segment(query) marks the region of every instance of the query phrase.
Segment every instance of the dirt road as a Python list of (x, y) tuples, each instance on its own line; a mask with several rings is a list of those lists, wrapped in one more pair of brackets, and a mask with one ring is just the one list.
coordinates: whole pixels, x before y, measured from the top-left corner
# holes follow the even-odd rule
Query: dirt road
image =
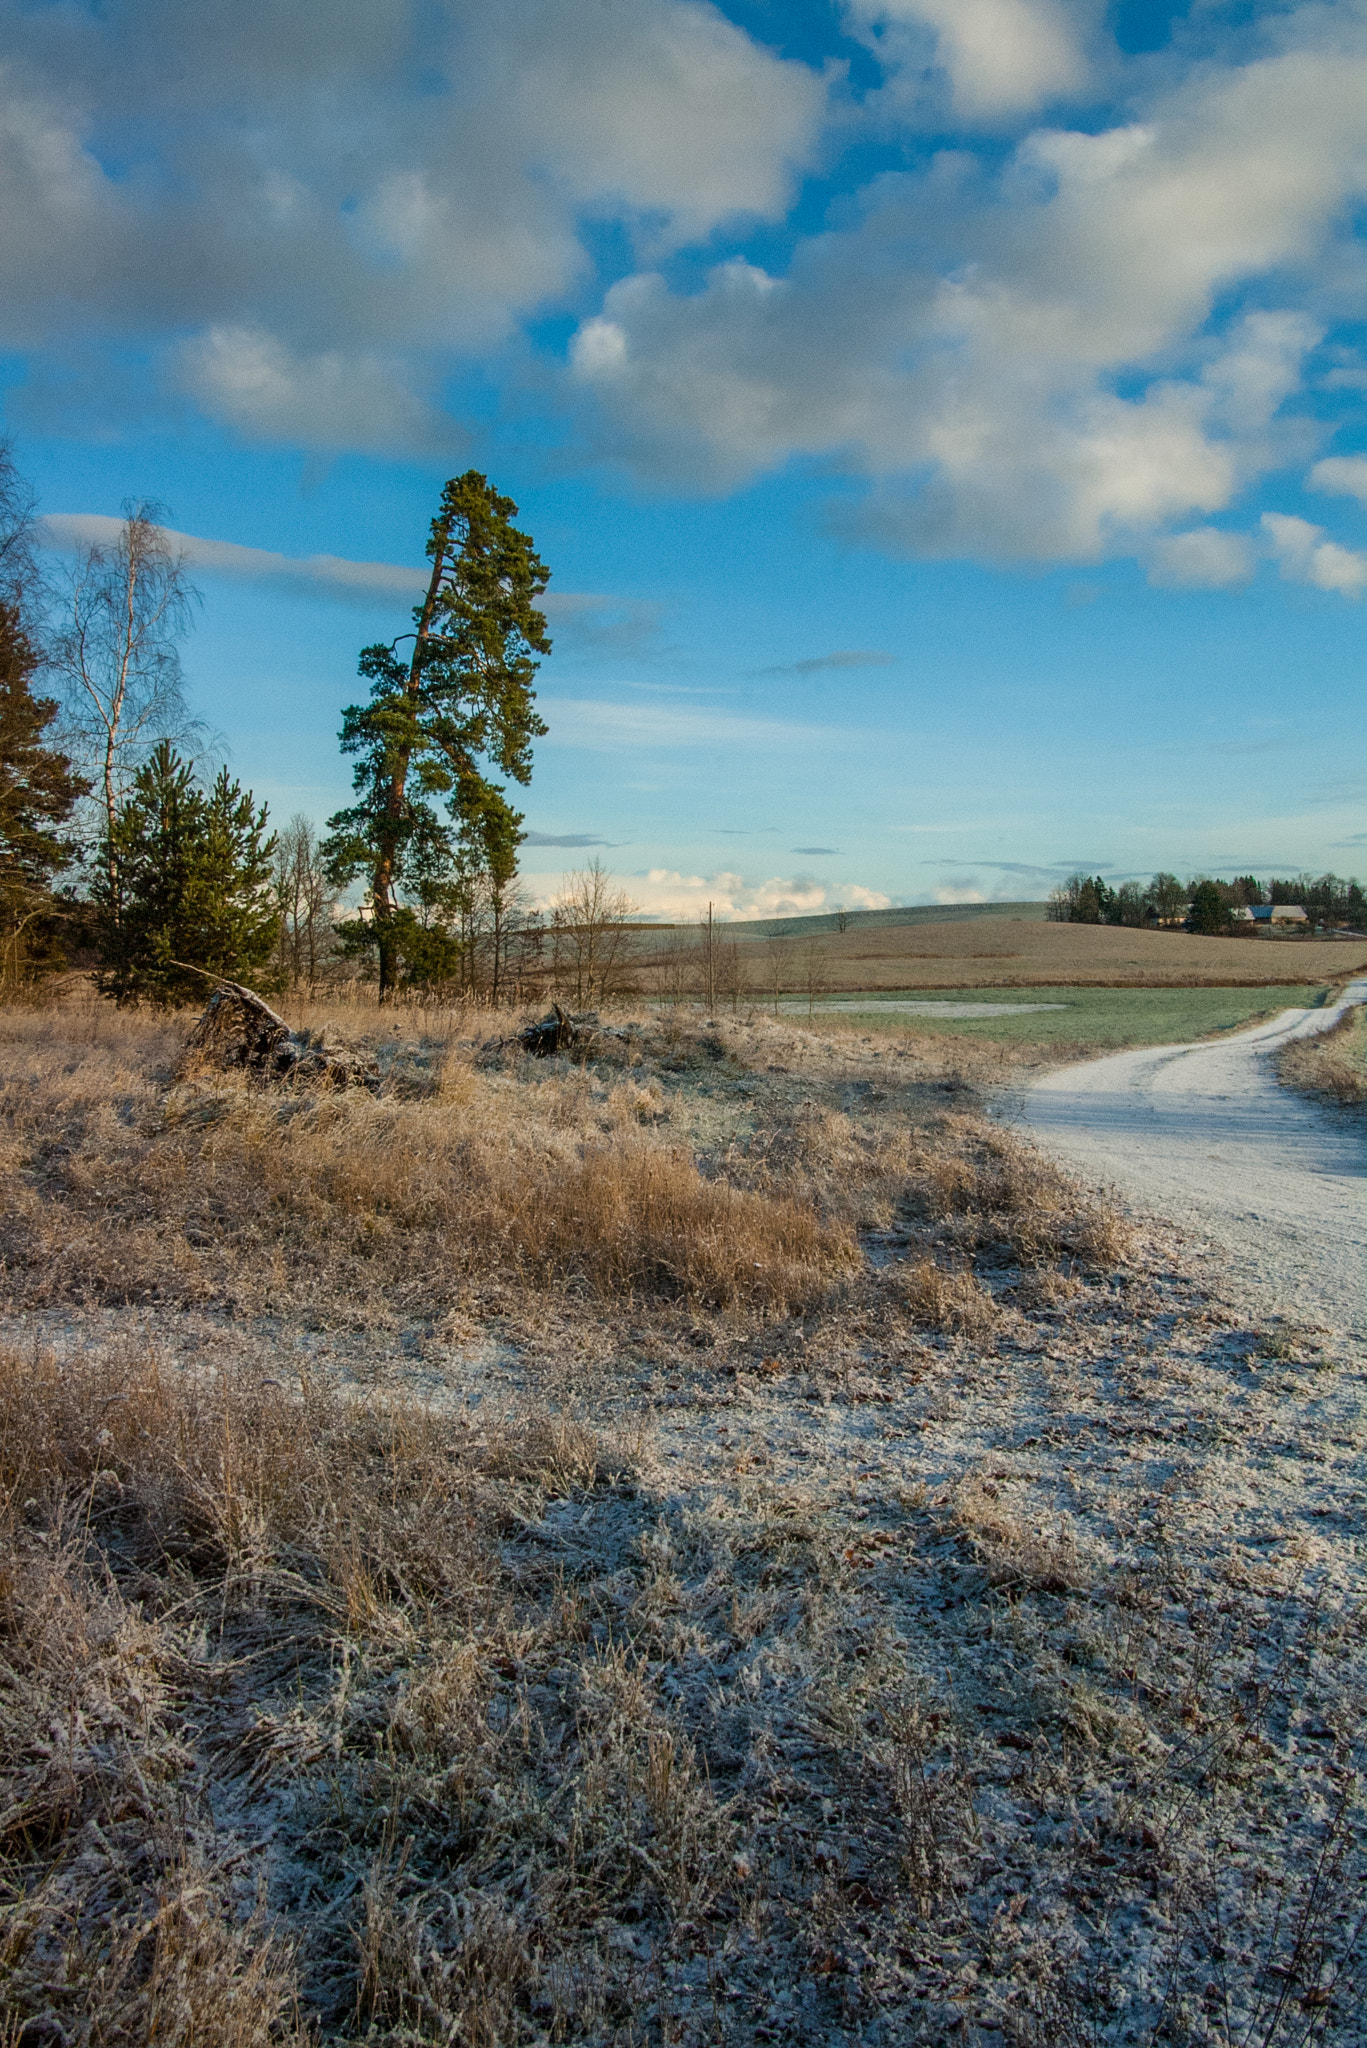
[(1005, 1112), (1083, 1177), (1114, 1186), (1129, 1205), (1174, 1221), (1229, 1259), (1239, 1282), (1252, 1290), (1260, 1306), (1367, 1335), (1367, 1127), (1284, 1089), (1276, 1080), (1271, 1057), (1292, 1037), (1327, 1029), (1350, 1004), (1367, 1002), (1367, 979), (1350, 983), (1339, 1005), (1316, 1011), (1288, 1009), (1271, 1021), (1221, 1040), (1127, 1052), (1049, 1074)]

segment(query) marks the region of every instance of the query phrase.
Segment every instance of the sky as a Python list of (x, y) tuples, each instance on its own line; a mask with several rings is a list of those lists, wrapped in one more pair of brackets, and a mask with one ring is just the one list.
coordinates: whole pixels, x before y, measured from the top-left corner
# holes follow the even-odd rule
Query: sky
[(600, 857), (648, 915), (745, 917), (910, 903), (1039, 898), (1067, 873), (1367, 871), (1367, 727), (1362, 716), (1367, 545), (1367, 0), (1271, 5), (1254, 0), (527, 0), (0, 0), (0, 408), (18, 463), (36, 485), (55, 571), (134, 500), (156, 500), (187, 551), (202, 601), (183, 655), (190, 702), (278, 822), (301, 810), (321, 824), (350, 794), (336, 735), (361, 646), (405, 631), (443, 479), (473, 466), (512, 496), (552, 575), (539, 702), (548, 727), (526, 795), (525, 880), (545, 902), (567, 868)]

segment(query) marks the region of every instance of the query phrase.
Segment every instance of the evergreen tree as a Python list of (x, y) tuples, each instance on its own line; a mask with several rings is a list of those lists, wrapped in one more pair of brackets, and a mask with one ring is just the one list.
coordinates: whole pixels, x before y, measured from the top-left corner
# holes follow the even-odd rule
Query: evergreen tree
[(249, 981), (271, 956), (278, 934), (278, 911), (272, 886), (274, 839), (266, 836), (267, 812), (223, 770), (207, 793), (196, 779), (192, 765), (163, 741), (135, 778), (130, 798), (115, 815), (112, 846), (104, 846), (94, 893), (102, 943), (101, 991), (121, 1003), (172, 1004), (203, 1001), (213, 976)]
[(69, 758), (44, 740), (58, 710), (55, 701), (34, 696), (32, 682), (38, 659), (23, 630), (18, 605), (0, 601), (0, 949), (0, 987), (10, 989), (62, 964), (60, 937), (64, 915), (53, 894), (53, 882), (72, 861), (75, 847), (61, 835), (74, 807), (90, 786), (73, 772)]
[[(370, 943), (378, 949), (381, 1000), (394, 994), (404, 963), (403, 944), (434, 925), (400, 914), (419, 883), (455, 865), (459, 837), (514, 865), (522, 821), (486, 770), (492, 766), (523, 785), (531, 778), (531, 740), (547, 731), (534, 709), (533, 676), (549, 646), (544, 616), (535, 606), (550, 577), (529, 536), (512, 525), (518, 507), (473, 470), (447, 483), (426, 544), (431, 570), (426, 597), (415, 610), (411, 654), (403, 660), (397, 642), (364, 648), (358, 666), (371, 683), (370, 702), (344, 710), (341, 749), (358, 757), (353, 782), (358, 802), (329, 820), (330, 836), (324, 847), (332, 883), (341, 888), (364, 876), (369, 888), (369, 922), (357, 920), (346, 933), (351, 948)], [(444, 798), (452, 825), (443, 824), (433, 799)]]
[(1217, 882), (1209, 879), (1201, 879), (1192, 884), (1189, 927), (1192, 932), (1207, 935), (1221, 935), (1230, 931), (1232, 922), (1231, 908)]

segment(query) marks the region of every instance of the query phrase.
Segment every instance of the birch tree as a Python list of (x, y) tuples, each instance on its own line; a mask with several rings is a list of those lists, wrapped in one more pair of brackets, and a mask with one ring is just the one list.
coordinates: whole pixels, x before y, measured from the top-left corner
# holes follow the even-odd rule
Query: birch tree
[(161, 740), (185, 740), (195, 728), (184, 700), (178, 644), (189, 627), (198, 594), (189, 580), (185, 556), (167, 540), (162, 507), (146, 501), (129, 504), (116, 540), (83, 548), (63, 579), (48, 660), (64, 701), (64, 742), (94, 784), (101, 815), (101, 838), (112, 914), (117, 918), (118, 812), (133, 777)]

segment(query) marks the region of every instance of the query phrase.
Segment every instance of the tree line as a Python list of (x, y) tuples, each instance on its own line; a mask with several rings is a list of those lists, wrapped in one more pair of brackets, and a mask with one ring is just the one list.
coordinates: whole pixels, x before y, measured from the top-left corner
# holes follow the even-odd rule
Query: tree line
[[(408, 635), (362, 649), (358, 666), (369, 696), (342, 712), (341, 750), (354, 759), (354, 803), (331, 818), (322, 837), (303, 815), (272, 831), (266, 807), (214, 760), (215, 744), (186, 706), (179, 651), (198, 601), (185, 558), (171, 546), (160, 506), (130, 502), (114, 541), (85, 546), (59, 574), (41, 567), (32, 490), (0, 443), (0, 986), (11, 995), (76, 959), (93, 965), (98, 988), (119, 1003), (200, 1001), (216, 976), (270, 990), (344, 975), (374, 975), (383, 1001), (405, 990), (507, 999), (578, 945), (573, 899), (545, 917), (528, 907), (517, 880), (523, 821), (502, 782), (528, 783), (533, 741), (547, 731), (535, 709), (534, 674), (551, 644), (538, 602), (550, 578), (511, 501), (474, 470), (447, 483), (427, 535), (428, 583)], [(602, 927), (606, 878), (578, 878)], [(590, 945), (600, 956), (615, 943), (598, 929)]]
[(1183, 884), (1173, 872), (1158, 871), (1147, 884), (1129, 880), (1112, 887), (1102, 877), (1076, 873), (1050, 892), (1048, 915), (1054, 921), (1137, 927), (1182, 927), (1206, 935), (1236, 935), (1257, 929), (1238, 913), (1263, 905), (1296, 904), (1304, 908), (1310, 928), (1367, 931), (1367, 896), (1356, 879), (1343, 879), (1334, 874), (1273, 877), (1264, 884), (1251, 874), (1227, 880), (1199, 875)]

